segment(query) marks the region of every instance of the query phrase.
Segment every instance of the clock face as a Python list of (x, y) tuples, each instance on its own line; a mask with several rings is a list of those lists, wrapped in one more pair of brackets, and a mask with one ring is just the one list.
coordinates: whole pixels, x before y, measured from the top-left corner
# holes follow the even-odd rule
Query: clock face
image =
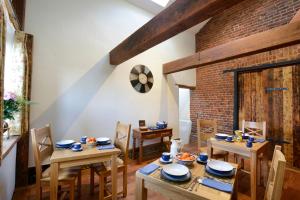
[(152, 88), (154, 80), (153, 77), (152, 73), (146, 66), (142, 65), (135, 65), (137, 66), (133, 67), (130, 73), (130, 81), (133, 88), (137, 91), (141, 93), (147, 93)]

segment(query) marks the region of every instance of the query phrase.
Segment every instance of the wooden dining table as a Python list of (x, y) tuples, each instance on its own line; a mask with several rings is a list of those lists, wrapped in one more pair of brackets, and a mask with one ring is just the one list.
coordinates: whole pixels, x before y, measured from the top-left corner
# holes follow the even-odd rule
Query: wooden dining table
[(245, 157), (250, 158), (250, 166), (251, 198), (252, 200), (256, 200), (257, 196), (257, 173), (258, 157), (262, 152), (265, 156), (266, 155), (267, 147), (269, 142), (265, 141), (261, 143), (259, 142), (253, 143), (253, 146), (250, 148), (246, 147), (246, 143), (245, 141), (241, 142), (227, 142), (223, 140), (218, 140), (215, 138), (209, 138), (207, 142), (207, 149), (209, 158), (212, 158), (211, 157), (213, 153), (213, 149), (216, 149), (225, 151), (240, 155)]
[(160, 176), (160, 171), (163, 166), (157, 159), (154, 163), (161, 167), (156, 170), (148, 175), (146, 175), (138, 171), (136, 173), (136, 177), (135, 200), (147, 200), (147, 195), (148, 189), (157, 192), (166, 197), (170, 199), (177, 200), (189, 200), (210, 199), (214, 200), (219, 199), (225, 200), (236, 199), (237, 190), (236, 189), (237, 164), (231, 163), (235, 170), (235, 175), (230, 178), (225, 178), (219, 179), (219, 181), (232, 183), (234, 187), (233, 193), (229, 193), (205, 186), (196, 182), (199, 177), (214, 178), (205, 171), (205, 165), (199, 164), (195, 162), (190, 168), (191, 176), (190, 181), (182, 183), (176, 183), (165, 180)]
[(67, 168), (77, 166), (87, 165), (99, 163), (106, 161), (111, 161), (112, 165), (111, 164), (112, 190), (112, 199), (115, 200), (117, 197), (117, 162), (116, 160), (121, 151), (117, 148), (105, 150), (99, 150), (95, 147), (89, 147), (86, 145), (82, 145), (83, 150), (79, 152), (74, 152), (69, 149), (55, 149), (50, 159), (51, 174), (50, 185), (50, 200), (57, 200), (58, 180), (58, 173), (60, 168)]

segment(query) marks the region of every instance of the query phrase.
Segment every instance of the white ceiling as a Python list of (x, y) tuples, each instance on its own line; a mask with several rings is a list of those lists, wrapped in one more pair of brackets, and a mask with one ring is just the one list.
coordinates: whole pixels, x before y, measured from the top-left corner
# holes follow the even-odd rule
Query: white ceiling
[[(155, 3), (150, 0), (126, 0), (136, 6), (141, 8), (155, 15), (156, 15), (164, 9), (166, 9), (165, 8)], [(192, 33), (193, 35), (197, 33), (209, 20), (209, 19), (205, 21), (194, 26), (187, 30), (187, 32)], [(176, 1), (174, 0), (170, 0), (167, 6), (168, 6), (174, 2)]]

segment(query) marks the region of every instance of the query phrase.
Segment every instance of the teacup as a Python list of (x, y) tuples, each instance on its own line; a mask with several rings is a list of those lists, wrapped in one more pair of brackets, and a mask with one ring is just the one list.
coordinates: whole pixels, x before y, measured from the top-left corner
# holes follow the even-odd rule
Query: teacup
[(171, 157), (171, 154), (168, 152), (163, 152), (162, 155), (162, 159), (165, 161), (169, 161)]
[(231, 136), (227, 136), (227, 141), (232, 141), (233, 140), (233, 136), (229, 135)]
[(208, 154), (203, 152), (201, 153), (200, 153), (198, 157), (199, 157), (200, 161), (205, 162), (206, 162), (208, 158)]
[(81, 149), (81, 143), (77, 142), (73, 144), (72, 148), (77, 149)]
[(249, 136), (249, 139), (248, 140), (252, 142), (254, 142), (255, 138), (253, 136)]
[(86, 142), (87, 136), (82, 136), (80, 140), (81, 143), (85, 144)]
[(246, 144), (247, 147), (250, 148), (253, 146), (252, 141), (248, 140)]

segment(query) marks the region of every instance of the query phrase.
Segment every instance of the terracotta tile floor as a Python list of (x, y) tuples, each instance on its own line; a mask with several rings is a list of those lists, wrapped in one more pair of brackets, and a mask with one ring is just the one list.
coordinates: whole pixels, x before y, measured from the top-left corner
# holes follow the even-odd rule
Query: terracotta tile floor
[[(282, 199), (292, 200), (296, 199), (300, 199), (299, 195), (300, 191), (299, 184), (300, 186), (300, 173), (289, 169), (286, 173), (285, 180), (283, 195)], [(128, 195), (124, 199), (129, 200), (134, 200), (135, 180), (135, 172), (141, 167), (154, 160), (144, 161), (142, 164), (136, 164), (136, 161), (130, 161), (128, 169)], [(93, 196), (89, 194), (89, 171), (84, 169), (83, 173), (82, 184), (82, 193), (81, 197), (76, 196), (76, 199), (87, 200), (94, 200), (98, 199), (98, 188), (95, 188), (95, 192)], [(238, 197), (239, 200), (249, 200), (250, 191), (249, 187), (250, 185), (249, 174), (241, 173), (238, 186), (239, 190)], [(25, 188), (16, 189), (13, 200), (35, 200), (34, 193), (35, 193), (34, 186), (29, 186)], [(162, 200), (167, 199), (159, 194), (156, 193), (149, 190), (148, 193), (148, 200), (156, 200), (160, 199)], [(48, 188), (45, 188), (43, 194), (43, 199), (49, 199), (49, 193)], [(263, 199), (264, 192), (264, 188), (259, 187), (259, 199)], [(185, 149), (187, 151), (194, 152), (195, 146), (188, 145)], [(122, 184), (120, 179), (117, 184), (121, 187)], [(95, 177), (95, 182), (98, 183), (97, 177)], [(231, 156), (229, 161), (232, 161), (232, 156)], [(123, 199), (120, 197), (119, 199)]]

